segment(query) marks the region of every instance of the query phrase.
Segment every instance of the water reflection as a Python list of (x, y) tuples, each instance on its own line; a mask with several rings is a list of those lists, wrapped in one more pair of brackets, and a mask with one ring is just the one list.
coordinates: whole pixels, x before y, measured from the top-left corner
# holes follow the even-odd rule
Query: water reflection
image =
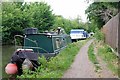
[(2, 46), (2, 77), (5, 78), (9, 76), (5, 73), (5, 68), (6, 64), (10, 61), (11, 55), (14, 53), (15, 47), (10, 45), (4, 45), (6, 46)]

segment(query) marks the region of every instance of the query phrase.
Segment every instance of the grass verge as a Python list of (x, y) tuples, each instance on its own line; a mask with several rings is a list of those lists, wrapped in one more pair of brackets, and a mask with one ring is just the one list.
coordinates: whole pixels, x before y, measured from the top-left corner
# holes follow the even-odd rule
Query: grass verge
[(23, 75), (19, 76), (16, 77), (21, 78), (61, 78), (66, 70), (68, 69), (74, 60), (74, 59), (80, 48), (86, 41), (79, 41), (75, 43), (73, 43), (68, 45), (67, 48), (66, 48), (62, 51), (55, 57), (50, 59), (50, 61), (45, 61), (47, 60), (43, 57), (39, 58), (39, 62), (42, 64), (38, 69), (37, 68), (35, 72), (29, 71), (25, 71)]
[(111, 49), (108, 45), (105, 44), (101, 45), (98, 49), (98, 55), (101, 56), (102, 59), (106, 62), (108, 67), (113, 73), (117, 75), (118, 73), (118, 57), (114, 54), (116, 53), (113, 53)]
[(91, 45), (90, 45), (88, 50), (88, 54), (90, 61), (94, 64), (98, 64), (98, 62), (94, 53), (94, 49), (93, 44), (92, 42)]
[(101, 69), (99, 65), (98, 66), (99, 63), (95, 55), (94, 50), (94, 44), (92, 42), (91, 45), (89, 47), (88, 52), (88, 56), (90, 60), (94, 65), (95, 67), (95, 71), (97, 72)]

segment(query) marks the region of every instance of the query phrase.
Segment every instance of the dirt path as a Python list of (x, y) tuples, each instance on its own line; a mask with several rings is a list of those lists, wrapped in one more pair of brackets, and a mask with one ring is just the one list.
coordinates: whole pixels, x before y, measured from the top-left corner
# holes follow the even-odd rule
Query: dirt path
[(119, 78), (111, 72), (107, 67), (107, 64), (99, 57), (97, 57), (97, 59), (99, 62), (100, 67), (101, 69), (98, 74), (99, 77), (102, 78)]
[(107, 68), (107, 64), (102, 60), (100, 56), (97, 55), (97, 50), (95, 46), (95, 51), (94, 49), (96, 56), (96, 57), (99, 63), (100, 68), (101, 68), (98, 73), (98, 76), (101, 78), (118, 78), (117, 75), (113, 74), (112, 71), (111, 71)]
[(70, 68), (70, 69), (67, 70), (63, 76), (63, 78), (98, 78), (97, 74), (94, 72), (94, 68), (93, 64), (89, 61), (87, 52), (90, 44), (93, 42), (93, 38), (92, 40), (88, 41), (80, 50), (78, 54), (77, 54), (75, 59), (73, 63)]

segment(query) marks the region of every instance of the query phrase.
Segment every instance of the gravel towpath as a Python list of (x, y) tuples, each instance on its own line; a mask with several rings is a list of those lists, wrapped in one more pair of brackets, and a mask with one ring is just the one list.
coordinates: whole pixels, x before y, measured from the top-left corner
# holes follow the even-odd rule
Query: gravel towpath
[[(113, 74), (107, 67), (107, 65), (100, 57), (96, 55), (96, 56), (101, 68), (101, 70), (98, 74), (98, 72), (95, 72), (95, 67), (91, 61), (89, 60), (88, 55), (88, 51), (90, 44), (95, 40), (93, 39), (90, 40), (81, 48), (79, 52), (76, 56), (74, 60), (74, 61), (71, 66), (65, 73), (62, 78), (119, 78)], [(96, 49), (95, 48), (95, 53), (97, 53)]]
[(87, 52), (90, 45), (94, 40), (92, 39), (90, 40), (81, 48), (79, 52), (76, 56), (74, 61), (70, 68), (70, 69), (67, 70), (63, 76), (63, 78), (98, 78), (98, 77), (95, 71), (93, 70), (95, 69), (93, 64), (92, 64), (88, 58), (88, 53)]

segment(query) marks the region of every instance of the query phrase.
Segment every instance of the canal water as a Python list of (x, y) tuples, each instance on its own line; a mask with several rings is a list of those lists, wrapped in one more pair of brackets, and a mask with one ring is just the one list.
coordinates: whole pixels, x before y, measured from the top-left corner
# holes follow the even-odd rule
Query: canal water
[(11, 56), (14, 52), (15, 51), (15, 47), (10, 45), (4, 45), (6, 46), (2, 46), (2, 78), (7, 78), (8, 76), (5, 72), (5, 67), (10, 60)]

